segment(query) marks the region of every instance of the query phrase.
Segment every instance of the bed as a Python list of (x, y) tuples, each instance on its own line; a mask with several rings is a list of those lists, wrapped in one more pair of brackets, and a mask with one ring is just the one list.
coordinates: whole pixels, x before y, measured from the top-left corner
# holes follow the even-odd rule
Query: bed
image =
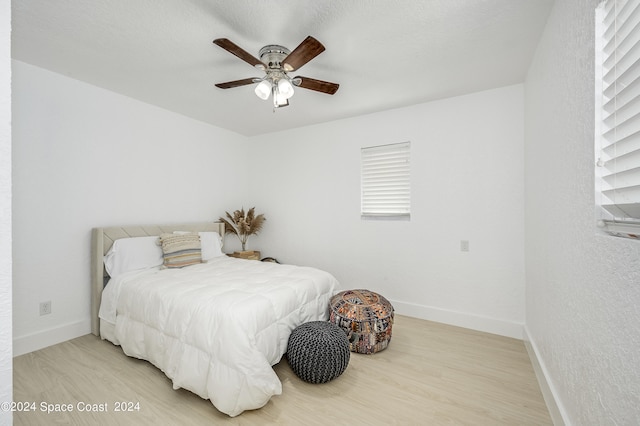
[[(121, 347), (126, 355), (150, 361), (172, 380), (174, 389), (183, 388), (211, 401), (218, 410), (233, 417), (244, 411), (263, 407), (272, 396), (281, 394), (282, 386), (272, 367), (279, 362), (286, 351), (288, 338), (292, 330), (299, 325), (311, 321), (328, 319), (329, 298), (339, 290), (339, 283), (332, 275), (319, 269), (228, 257), (221, 252), (225, 224), (208, 222), (189, 224), (94, 228), (92, 234), (92, 333)], [(202, 262), (183, 267), (148, 266), (150, 253), (157, 255), (149, 241), (157, 242), (162, 234), (163, 243), (184, 234), (184, 239), (193, 239), (194, 233), (202, 244)], [(146, 262), (140, 263), (145, 252)]]

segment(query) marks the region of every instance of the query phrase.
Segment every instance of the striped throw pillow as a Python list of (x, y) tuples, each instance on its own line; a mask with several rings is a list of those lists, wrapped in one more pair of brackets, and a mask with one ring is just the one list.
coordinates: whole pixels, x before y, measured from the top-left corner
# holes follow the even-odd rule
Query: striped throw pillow
[(180, 268), (195, 264), (202, 263), (201, 246), (200, 236), (196, 233), (189, 233), (185, 234), (164, 234), (160, 235), (160, 243), (163, 252), (164, 268)]

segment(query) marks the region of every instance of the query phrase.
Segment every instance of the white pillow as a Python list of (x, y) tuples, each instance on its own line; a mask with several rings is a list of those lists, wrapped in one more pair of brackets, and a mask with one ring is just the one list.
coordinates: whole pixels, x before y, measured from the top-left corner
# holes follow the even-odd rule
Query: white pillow
[[(198, 232), (200, 237), (202, 254), (202, 261), (205, 262), (214, 258), (224, 255), (221, 250), (221, 239), (220, 235), (216, 232)], [(185, 234), (189, 232), (178, 231), (174, 231), (174, 234)]]
[(163, 264), (163, 254), (161, 246), (158, 245), (158, 236), (150, 236), (148, 237), (142, 237), (124, 238), (116, 240), (104, 258), (105, 269), (111, 278), (126, 272), (160, 266)]

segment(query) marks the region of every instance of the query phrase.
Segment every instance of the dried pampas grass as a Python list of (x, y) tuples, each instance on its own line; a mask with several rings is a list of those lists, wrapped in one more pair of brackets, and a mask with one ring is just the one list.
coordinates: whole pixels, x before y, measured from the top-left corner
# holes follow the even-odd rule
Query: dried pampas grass
[(225, 233), (235, 234), (239, 239), (242, 245), (242, 250), (245, 251), (246, 247), (246, 243), (250, 235), (254, 235), (261, 231), (262, 228), (266, 219), (263, 214), (255, 215), (255, 207), (253, 207), (245, 213), (244, 208), (234, 211), (233, 214), (226, 212), (226, 218), (221, 217), (218, 219), (225, 224)]

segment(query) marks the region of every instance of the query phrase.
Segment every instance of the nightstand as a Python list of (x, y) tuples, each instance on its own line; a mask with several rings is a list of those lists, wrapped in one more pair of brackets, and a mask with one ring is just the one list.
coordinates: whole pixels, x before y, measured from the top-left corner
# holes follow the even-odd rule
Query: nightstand
[(227, 255), (227, 256), (236, 258), (252, 260), (260, 260), (260, 251), (235, 251), (235, 252), (228, 254)]

